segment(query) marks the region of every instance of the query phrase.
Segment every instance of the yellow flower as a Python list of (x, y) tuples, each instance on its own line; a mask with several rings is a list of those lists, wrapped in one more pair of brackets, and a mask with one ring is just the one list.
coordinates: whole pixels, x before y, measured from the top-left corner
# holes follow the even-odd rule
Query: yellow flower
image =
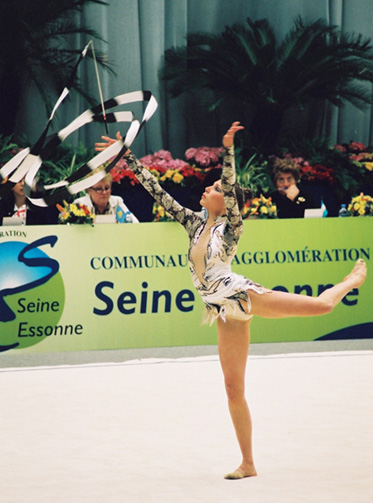
[(184, 177), (178, 172), (176, 172), (172, 178), (172, 180), (176, 183), (181, 183), (181, 181), (182, 181)]
[(260, 212), (263, 214), (268, 214), (268, 208), (266, 206), (262, 206), (260, 209)]
[(373, 199), (371, 196), (360, 193), (359, 195), (352, 198), (350, 203), (348, 206), (349, 213), (353, 216), (373, 216)]
[(158, 171), (154, 169), (149, 169), (150, 172), (155, 178), (159, 179), (160, 177), (160, 175)]
[(370, 171), (373, 171), (373, 162), (367, 162), (364, 164), (366, 169)]

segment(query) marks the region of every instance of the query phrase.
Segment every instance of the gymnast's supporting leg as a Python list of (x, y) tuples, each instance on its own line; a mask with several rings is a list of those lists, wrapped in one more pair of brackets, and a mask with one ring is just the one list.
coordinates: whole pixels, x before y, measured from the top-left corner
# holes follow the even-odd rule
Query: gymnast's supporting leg
[[(217, 320), (219, 356), (224, 376), (230, 412), (242, 454), (242, 464), (232, 473), (225, 476), (230, 479), (238, 479), (257, 475), (253, 459), (252, 444), (252, 422), (245, 396), (245, 372), (250, 340), (250, 321), (241, 321), (228, 318), (226, 322), (219, 318)], [(364, 261), (359, 259), (350, 274), (340, 283), (325, 291), (317, 297), (312, 297), (275, 291), (265, 294), (258, 294), (253, 291), (249, 292), (251, 303), (251, 314), (269, 318), (277, 318), (297, 316), (314, 316), (326, 314), (332, 311), (335, 307), (349, 291), (362, 285), (366, 276), (366, 266)]]
[(261, 295), (251, 291), (249, 293), (251, 304), (251, 314), (257, 315), (266, 318), (301, 317), (304, 316), (316, 316), (330, 313), (349, 291), (362, 285), (366, 276), (366, 266), (363, 260), (359, 258), (350, 274), (345, 277), (343, 281), (321, 293), (318, 297), (312, 297), (304, 295), (275, 291)]
[(225, 476), (225, 478), (232, 479), (238, 479), (257, 475), (256, 470), (254, 465), (252, 447), (252, 426), (250, 413), (245, 396), (245, 372), (250, 340), (250, 334), (249, 329), (251, 320), (245, 321), (240, 321), (229, 318), (225, 322), (219, 317), (217, 321), (219, 356), (224, 376), (225, 384), (228, 400), (229, 409), (242, 455), (242, 462), (239, 468), (232, 473)]

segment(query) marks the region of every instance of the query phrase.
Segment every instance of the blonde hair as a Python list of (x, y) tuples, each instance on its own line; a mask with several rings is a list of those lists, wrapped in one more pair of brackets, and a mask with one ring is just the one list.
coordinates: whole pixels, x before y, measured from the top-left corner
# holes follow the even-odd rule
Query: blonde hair
[[(110, 184), (111, 187), (113, 180), (113, 179), (111, 174), (109, 173), (107, 174), (106, 175), (106, 176), (97, 182), (95, 183), (105, 182)], [(93, 187), (92, 186), (87, 189), (88, 191), (89, 189)]]

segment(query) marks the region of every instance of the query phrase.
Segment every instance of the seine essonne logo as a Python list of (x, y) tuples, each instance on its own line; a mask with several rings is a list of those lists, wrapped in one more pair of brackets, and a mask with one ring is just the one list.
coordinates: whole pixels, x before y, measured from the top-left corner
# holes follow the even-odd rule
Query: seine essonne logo
[(65, 298), (65, 291), (58, 261), (48, 256), (40, 247), (53, 247), (57, 241), (57, 236), (50, 235), (29, 243), (14, 241), (0, 243), (0, 351), (5, 351), (16, 348), (25, 348), (40, 342), (49, 336), (53, 335), (57, 324), (62, 315)]

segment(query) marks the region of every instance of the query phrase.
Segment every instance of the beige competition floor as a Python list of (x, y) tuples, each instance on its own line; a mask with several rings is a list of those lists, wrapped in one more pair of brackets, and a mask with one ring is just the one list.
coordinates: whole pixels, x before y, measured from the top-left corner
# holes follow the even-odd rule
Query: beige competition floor
[(240, 457), (227, 409), (220, 367), (214, 350), (201, 351), (209, 354), (183, 356), (172, 351), (161, 356), (129, 358), (129, 353), (113, 352), (89, 357), (85, 354), (58, 356), (22, 360), (2, 354), (0, 373), (1, 406), (0, 503), (139, 503), (218, 503), (222, 502), (283, 503), (369, 503), (373, 501), (373, 393), (372, 389), (373, 341), (363, 341), (360, 345), (354, 344), (327, 346), (316, 343), (270, 347), (253, 345), (247, 368), (247, 395), (254, 420), (254, 446), (258, 477), (239, 481), (225, 481), (222, 475), (238, 466)]

